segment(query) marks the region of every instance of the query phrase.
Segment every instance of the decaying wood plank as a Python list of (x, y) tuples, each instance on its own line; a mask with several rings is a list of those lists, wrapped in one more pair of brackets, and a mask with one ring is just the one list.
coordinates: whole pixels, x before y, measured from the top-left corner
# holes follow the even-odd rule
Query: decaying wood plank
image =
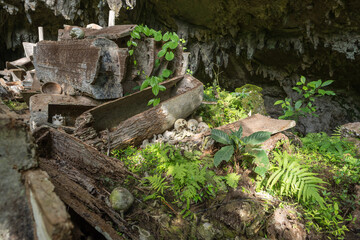
[[(117, 26), (104, 27), (106, 28), (99, 29), (81, 28), (84, 32), (86, 38), (102, 37), (113, 40), (117, 40), (125, 37), (130, 36), (131, 31), (133, 30), (136, 25), (115, 25)], [(59, 29), (58, 34), (58, 39), (59, 41), (72, 39), (70, 35), (70, 30), (76, 26), (72, 26), (66, 25), (65, 24), (64, 29)]]
[(46, 172), (39, 170), (30, 170), (24, 173), (25, 183), (28, 201), (30, 202), (35, 223), (36, 237), (37, 240), (46, 239), (68, 240), (72, 238), (71, 233), (73, 225), (67, 212), (65, 205), (54, 192), (54, 185), (50, 182), (48, 174)]
[(103, 182), (104, 178), (111, 179), (119, 184), (123, 183), (126, 177), (130, 175), (137, 178), (137, 176), (128, 171), (121, 162), (100, 153), (95, 149), (83, 143), (74, 137), (65, 133), (44, 127), (39, 129), (33, 134), (39, 147), (39, 164), (40, 168), (48, 173), (55, 187), (55, 191), (62, 200), (108, 239), (124, 239), (117, 232), (121, 232), (130, 239), (138, 239), (137, 235), (131, 227), (120, 215), (107, 205), (107, 201), (109, 194), (105, 189)]
[[(122, 148), (132, 144), (138, 144), (145, 139), (153, 136), (153, 134), (159, 134), (172, 127), (175, 121), (180, 118), (185, 118), (191, 114), (201, 103), (203, 94), (203, 86), (201, 82), (189, 75), (177, 77), (164, 83), (167, 88), (166, 92), (161, 93), (160, 97), (162, 101), (158, 106), (150, 108), (146, 104), (153, 96), (150, 88), (121, 99), (101, 105), (86, 112), (77, 119), (76, 124), (77, 129), (75, 133), (77, 137), (100, 150), (105, 151), (109, 149)], [(177, 83), (175, 86), (171, 87), (172, 83)]]
[[(275, 134), (286, 130), (295, 127), (296, 122), (292, 120), (279, 120), (264, 116), (260, 114), (256, 114), (246, 118), (214, 129), (221, 130), (231, 134), (231, 131), (237, 131), (241, 125), (243, 129), (243, 137), (248, 136), (258, 131), (267, 131), (272, 133), (270, 134)], [(183, 142), (201, 142), (203, 138), (211, 134), (211, 130), (205, 131), (207, 132), (197, 134), (191, 137), (180, 140)]]

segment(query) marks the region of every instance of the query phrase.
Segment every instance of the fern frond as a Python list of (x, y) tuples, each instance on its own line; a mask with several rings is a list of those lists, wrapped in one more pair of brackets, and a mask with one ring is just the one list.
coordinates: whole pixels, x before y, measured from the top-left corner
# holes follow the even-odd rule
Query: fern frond
[(166, 181), (165, 182), (165, 178), (164, 178), (159, 175), (155, 175), (147, 177), (143, 178), (146, 179), (150, 182), (151, 186), (156, 192), (160, 192), (163, 195), (165, 189), (169, 188)]
[(280, 195), (291, 196), (296, 196), (298, 201), (306, 202), (307, 201), (314, 200), (321, 205), (325, 202), (319, 193), (319, 189), (326, 189), (319, 184), (327, 184), (320, 178), (316, 177), (317, 174), (310, 172), (308, 168), (304, 167), (298, 162), (296, 158), (285, 152), (282, 154), (274, 154), (274, 158), (278, 163), (278, 167), (272, 168), (274, 172), (270, 176), (267, 182), (266, 187), (272, 189), (277, 186), (276, 190), (278, 190)]

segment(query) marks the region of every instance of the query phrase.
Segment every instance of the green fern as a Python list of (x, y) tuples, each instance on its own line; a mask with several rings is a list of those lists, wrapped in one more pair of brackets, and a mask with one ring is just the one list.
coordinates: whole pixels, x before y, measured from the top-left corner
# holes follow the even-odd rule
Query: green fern
[(290, 155), (286, 152), (282, 153), (274, 153), (274, 159), (278, 161), (278, 166), (273, 167), (272, 170), (273, 172), (269, 178), (266, 187), (270, 189), (274, 188), (279, 191), (279, 194), (285, 196), (296, 196), (298, 201), (306, 202), (312, 199), (319, 203), (322, 207), (324, 204), (324, 200), (319, 193), (319, 189), (326, 189), (319, 184), (325, 184), (326, 182), (316, 176), (317, 174), (309, 172), (308, 168), (304, 167), (300, 165), (296, 158)]
[(151, 187), (158, 192), (160, 192), (163, 196), (165, 190), (170, 187), (167, 184), (167, 183), (164, 178), (159, 175), (155, 174), (155, 175), (143, 178), (146, 179), (150, 182)]

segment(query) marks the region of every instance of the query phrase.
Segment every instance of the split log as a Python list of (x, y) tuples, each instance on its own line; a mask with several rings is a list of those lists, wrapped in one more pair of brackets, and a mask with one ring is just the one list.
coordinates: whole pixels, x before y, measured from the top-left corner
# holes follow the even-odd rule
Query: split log
[(180, 118), (185, 118), (191, 114), (201, 103), (203, 95), (203, 86), (201, 82), (189, 75), (185, 75), (171, 79), (163, 83), (167, 90), (158, 95), (161, 99), (161, 103), (155, 107), (149, 108), (147, 102), (154, 97), (150, 88), (123, 98), (103, 104), (84, 113), (76, 121), (76, 128), (75, 135), (90, 145), (94, 146), (98, 149), (104, 151), (116, 148), (123, 148), (130, 145), (140, 144), (143, 140), (151, 137), (155, 134), (159, 134), (172, 127), (175, 121)]
[(104, 185), (104, 179), (109, 179), (121, 185), (128, 175), (137, 178), (137, 176), (126, 170), (122, 162), (104, 155), (100, 153), (95, 149), (83, 143), (74, 137), (65, 133), (45, 127), (39, 129), (34, 133), (34, 137), (39, 147), (39, 164), (40, 168), (48, 173), (51, 181), (55, 187), (55, 191), (60, 198), (70, 207), (108, 239), (123, 239), (123, 237), (118, 235), (117, 231), (123, 233), (127, 238), (134, 239), (138, 239), (138, 235), (134, 231), (129, 223), (120, 217), (120, 215), (107, 205), (107, 201), (109, 194)]

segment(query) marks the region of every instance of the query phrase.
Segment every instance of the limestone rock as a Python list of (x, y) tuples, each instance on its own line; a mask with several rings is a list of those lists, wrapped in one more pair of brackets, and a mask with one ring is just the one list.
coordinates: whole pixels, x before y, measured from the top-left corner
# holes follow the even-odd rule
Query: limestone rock
[(273, 214), (267, 222), (266, 228), (268, 233), (268, 237), (272, 240), (305, 240), (307, 235), (304, 225), (297, 220), (296, 211), (288, 206), (284, 208), (279, 208), (275, 210)]
[(360, 138), (360, 122), (354, 122), (352, 123), (348, 123), (344, 125), (342, 125), (340, 129), (341, 129), (341, 134), (343, 137), (347, 137)]

